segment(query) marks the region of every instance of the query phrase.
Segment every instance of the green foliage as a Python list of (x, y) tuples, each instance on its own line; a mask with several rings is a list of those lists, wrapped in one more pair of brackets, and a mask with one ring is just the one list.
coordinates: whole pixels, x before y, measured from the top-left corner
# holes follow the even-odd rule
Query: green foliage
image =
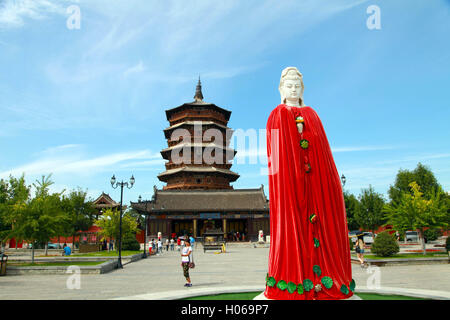
[(450, 250), (450, 236), (448, 236), (446, 240), (446, 251), (449, 252)]
[(61, 202), (62, 207), (64, 211), (67, 215), (70, 221), (66, 226), (66, 227), (61, 235), (69, 236), (76, 235), (77, 232), (81, 230), (85, 230), (89, 229), (92, 225), (94, 221), (94, 215), (96, 214), (96, 210), (92, 202), (87, 199), (87, 192), (80, 189), (76, 190), (72, 190), (69, 194), (62, 197)]
[(23, 175), (17, 179), (10, 175), (9, 180), (0, 180), (0, 242), (10, 238), (13, 222), (15, 221), (14, 214), (14, 206), (20, 203), (25, 203), (29, 200), (30, 196), (30, 187), (25, 185), (25, 179)]
[(378, 193), (376, 193), (370, 184), (368, 189), (363, 189), (359, 199), (360, 204), (359, 208), (356, 212), (355, 219), (359, 226), (366, 230), (369, 230), (373, 232), (380, 226), (384, 224), (384, 216), (383, 209), (385, 201), (382, 195)]
[[(36, 193), (37, 196), (27, 203), (18, 203), (13, 207), (14, 217), (14, 227), (10, 234), (10, 235), (18, 239), (33, 243), (36, 242), (48, 242), (52, 237), (57, 236), (61, 232), (68, 220), (61, 208), (60, 201), (60, 193), (50, 194), (49, 195), (48, 190), (42, 190), (38, 189)], [(48, 188), (48, 186), (42, 186), (42, 188)]]
[[(51, 238), (59, 235), (69, 221), (61, 206), (60, 193), (56, 193), (50, 194), (49, 187), (54, 183), (50, 180), (50, 176), (46, 177), (43, 176), (41, 181), (37, 181), (33, 185), (36, 189), (35, 196), (32, 200), (20, 201), (10, 206), (10, 221), (13, 225), (12, 230), (6, 235), (10, 238), (13, 237), (19, 240), (24, 240), (33, 244), (32, 259), (34, 263), (34, 250), (36, 243), (47, 243)], [(24, 196), (26, 192), (21, 194)]]
[(360, 227), (356, 220), (356, 216), (360, 209), (360, 204), (357, 198), (352, 194), (351, 195), (348, 191), (344, 191), (344, 199), (346, 211), (348, 229), (351, 230), (356, 230), (360, 228)]
[(353, 242), (351, 238), (349, 238), (349, 241), (350, 251), (353, 251), (354, 247), (354, 246)]
[(417, 183), (413, 182), (410, 184), (411, 192), (404, 192), (401, 196), (398, 203), (393, 203), (385, 206), (386, 218), (386, 223), (393, 226), (394, 229), (404, 232), (408, 230), (419, 230), (422, 238), (422, 245), (425, 253), (425, 244), (423, 240), (424, 228), (446, 228), (449, 224), (449, 213), (445, 202), (440, 200), (442, 195), (443, 195), (442, 188), (432, 192), (429, 199), (426, 199), (421, 191)]
[[(120, 211), (108, 209), (102, 215), (95, 223), (99, 227), (101, 228), (100, 233), (103, 237), (110, 238), (119, 239), (119, 229)], [(122, 218), (122, 235), (123, 239), (134, 236), (137, 230), (137, 224), (136, 220), (132, 217), (126, 214), (124, 214)]]
[(424, 236), (427, 240), (428, 241), (434, 241), (438, 239), (442, 234), (441, 230), (439, 229), (426, 229), (428, 230), (424, 230)]
[(388, 257), (393, 255), (399, 252), (399, 246), (394, 236), (390, 235), (388, 231), (384, 231), (380, 233), (375, 237), (375, 238), (371, 248), (371, 252), (376, 254), (378, 256), (384, 257)]
[(417, 166), (413, 171), (405, 170), (400, 170), (397, 175), (394, 185), (389, 187), (388, 194), (392, 204), (399, 203), (402, 198), (402, 194), (406, 192), (412, 194), (410, 187), (411, 182), (416, 182), (422, 191), (426, 200), (431, 199), (432, 193), (441, 188), (436, 179), (432, 171), (427, 167), (420, 163), (419, 162)]
[(125, 237), (122, 243), (122, 250), (136, 251), (140, 250), (140, 243), (139, 243), (134, 235)]

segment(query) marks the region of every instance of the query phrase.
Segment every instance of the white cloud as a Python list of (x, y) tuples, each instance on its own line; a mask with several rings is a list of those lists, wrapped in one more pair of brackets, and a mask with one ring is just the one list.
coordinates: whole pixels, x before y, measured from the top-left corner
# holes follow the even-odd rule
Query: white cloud
[(145, 69), (145, 67), (142, 61), (142, 59), (139, 63), (131, 67), (124, 71), (124, 76), (126, 77), (132, 74), (136, 73), (140, 73), (144, 71)]
[[(11, 175), (16, 176), (24, 173), (27, 175), (46, 175), (51, 173), (58, 174), (71, 174), (82, 175), (92, 173), (97, 173), (103, 171), (112, 171), (114, 166), (126, 164), (127, 161), (149, 159), (156, 159), (160, 157), (160, 153), (152, 153), (148, 150), (142, 150), (114, 153), (101, 156), (91, 157), (87, 157), (81, 145), (65, 145), (56, 147), (49, 148), (41, 152), (37, 160), (21, 166), (0, 172), (0, 177), (3, 178)], [(151, 163), (142, 163), (139, 165), (148, 165)]]
[(0, 3), (0, 27), (7, 28), (14, 28), (24, 26), (26, 19), (39, 20), (45, 19), (51, 14), (58, 14), (60, 15), (65, 14), (65, 9), (62, 4), (54, 1), (44, 0), (6, 0), (2, 3)]
[(395, 149), (395, 147), (391, 146), (358, 146), (356, 147), (333, 147), (331, 148), (333, 153), (346, 152), (369, 151), (372, 151), (389, 150)]

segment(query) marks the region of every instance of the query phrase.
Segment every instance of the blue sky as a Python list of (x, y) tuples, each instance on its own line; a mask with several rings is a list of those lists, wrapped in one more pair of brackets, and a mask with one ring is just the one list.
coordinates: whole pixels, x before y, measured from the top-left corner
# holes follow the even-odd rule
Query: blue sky
[[(450, 190), (450, 140), (448, 125), (450, 117), (450, 1), (438, 0), (383, 1), (379, 0), (326, 0), (158, 1), (142, 0), (112, 1), (101, 0), (77, 1), (24, 0), (20, 1), (0, 0), (0, 178), (24, 173), (30, 184), (42, 175), (53, 173), (54, 191), (83, 187), (95, 199), (103, 190), (117, 200), (121, 194), (108, 184), (111, 176), (126, 180), (134, 173), (136, 180), (135, 188), (125, 191), (125, 201), (136, 201), (138, 195), (150, 199), (155, 185), (160, 188), (164, 185), (155, 177), (165, 169), (159, 151), (168, 146), (162, 130), (168, 126), (164, 110), (192, 101), (198, 76), (202, 76), (204, 100), (233, 111), (228, 125), (234, 129), (264, 129), (271, 110), (279, 104), (278, 84), (282, 68), (295, 65), (303, 73), (305, 88), (304, 101), (317, 111), (325, 127), (339, 173), (347, 177), (346, 189), (355, 194), (370, 185), (384, 195), (399, 169), (414, 169), (419, 161), (429, 166), (445, 189)], [(234, 188), (256, 188), (263, 184), (268, 197), (267, 177), (261, 174), (264, 163), (251, 164), (234, 164), (232, 169), (241, 175)], [(378, 5), (381, 16), (381, 30), (368, 30), (366, 23), (370, 15), (366, 11), (370, 5)], [(66, 22), (71, 14), (66, 8), (77, 5), (81, 14), (81, 29), (69, 29)], [(251, 149), (239, 155), (248, 153), (266, 157), (262, 152)]]

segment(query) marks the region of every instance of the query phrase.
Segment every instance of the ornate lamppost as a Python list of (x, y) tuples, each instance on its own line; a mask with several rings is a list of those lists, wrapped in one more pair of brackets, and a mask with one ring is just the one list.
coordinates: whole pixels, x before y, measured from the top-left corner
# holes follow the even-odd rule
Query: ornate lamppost
[[(144, 222), (145, 224), (145, 228), (144, 241), (143, 258), (147, 258), (146, 248), (147, 232), (148, 221), (147, 220), (148, 216), (146, 213)], [(138, 200), (139, 203), (143, 202), (142, 201), (142, 197), (143, 196), (139, 195)], [(147, 207), (148, 201), (146, 201), (145, 205), (145, 209), (147, 213)]]
[(116, 180), (115, 175), (113, 175), (110, 182), (111, 182), (112, 187), (115, 189), (120, 186), (121, 190), (120, 211), (119, 233), (119, 247), (118, 264), (118, 268), (123, 268), (122, 262), (121, 260), (122, 240), (122, 217), (123, 205), (122, 207), (123, 201), (123, 187), (125, 186), (129, 189), (131, 189), (135, 183), (135, 179), (133, 175), (132, 176), (129, 183), (127, 182), (116, 182)]

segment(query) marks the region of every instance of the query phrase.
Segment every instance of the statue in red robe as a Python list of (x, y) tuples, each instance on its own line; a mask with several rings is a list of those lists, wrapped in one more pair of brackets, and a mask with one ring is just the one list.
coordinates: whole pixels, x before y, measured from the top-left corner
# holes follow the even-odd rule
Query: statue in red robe
[(302, 75), (296, 68), (290, 67), (283, 71), (280, 83), (280, 91), (283, 102), (271, 112), (267, 124), (267, 146), (269, 171), (270, 223), (270, 244), (269, 265), (264, 296), (269, 299), (281, 300), (326, 300), (347, 299), (353, 295), (355, 283), (352, 279), (350, 251), (345, 207), (340, 179), (337, 171), (326, 135), (320, 119), (313, 109), (303, 104), (303, 86)]

